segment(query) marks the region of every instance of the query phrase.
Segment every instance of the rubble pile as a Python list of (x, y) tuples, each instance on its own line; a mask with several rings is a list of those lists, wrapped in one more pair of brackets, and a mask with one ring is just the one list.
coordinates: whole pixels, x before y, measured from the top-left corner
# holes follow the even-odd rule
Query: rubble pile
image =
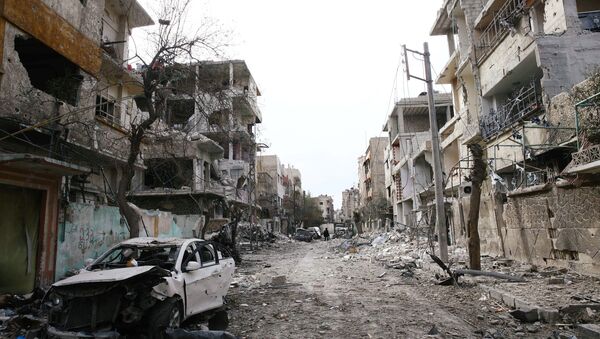
[(33, 292), (25, 295), (11, 295), (13, 294), (0, 295), (0, 338), (16, 338), (20, 336), (28, 338), (41, 337), (41, 334), (44, 333), (47, 322), (41, 306), (42, 300), (45, 292), (40, 289), (35, 289)]
[(266, 242), (271, 242), (275, 241), (275, 237), (273, 233), (269, 231), (263, 226), (259, 224), (253, 224), (246, 222), (240, 222), (238, 225), (238, 233), (241, 240), (249, 241)]
[[(417, 241), (411, 238), (406, 234), (395, 230), (391, 232), (362, 234), (342, 242), (338, 247), (343, 256), (343, 260), (366, 260), (380, 262), (385, 268), (400, 270), (401, 276), (408, 277), (414, 277), (414, 269), (419, 269), (423, 267), (423, 259), (426, 254), (425, 246), (417, 246)], [(426, 244), (425, 239), (419, 239), (421, 244)]]

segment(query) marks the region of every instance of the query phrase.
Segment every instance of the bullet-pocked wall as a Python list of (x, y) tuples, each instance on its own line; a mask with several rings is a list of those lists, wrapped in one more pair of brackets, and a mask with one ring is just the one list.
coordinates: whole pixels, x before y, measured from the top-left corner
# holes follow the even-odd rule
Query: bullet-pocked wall
[(552, 265), (565, 266), (583, 272), (600, 274), (600, 211), (597, 207), (600, 203), (600, 187), (565, 188), (555, 187), (553, 189), (537, 192), (533, 194), (526, 194), (509, 197), (508, 202), (505, 206), (504, 217), (506, 224), (505, 235), (506, 251), (508, 256), (516, 259), (541, 265)]
[[(98, 258), (101, 254), (112, 246), (130, 237), (129, 231), (119, 212), (118, 207), (80, 203), (70, 203), (60, 211), (57, 244), (57, 260), (55, 278), (57, 280), (63, 278), (67, 272), (83, 268), (85, 260), (89, 258)], [(139, 236), (174, 237), (192, 237), (199, 234), (199, 227), (204, 223), (201, 215), (175, 215), (169, 212), (154, 210), (141, 210), (144, 225)]]

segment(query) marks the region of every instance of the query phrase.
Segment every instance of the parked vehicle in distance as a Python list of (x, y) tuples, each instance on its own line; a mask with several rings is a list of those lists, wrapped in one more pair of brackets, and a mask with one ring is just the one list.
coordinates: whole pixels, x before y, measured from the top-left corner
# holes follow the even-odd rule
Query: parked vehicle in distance
[(209, 328), (224, 330), (228, 323), (227, 314), (222, 306), (236, 267), (233, 258), (224, 256), (214, 243), (199, 239), (168, 238), (164, 239), (146, 237), (126, 240), (110, 249), (76, 275), (54, 283), (45, 298), (44, 305), (49, 308), (48, 333), (50, 337), (114, 337), (145, 334), (151, 338), (161, 338), (166, 327), (178, 327), (186, 319), (195, 315), (209, 317)]
[(306, 229), (301, 228), (297, 228), (293, 237), (296, 240), (300, 241), (311, 242), (313, 239), (313, 232), (310, 231)]
[(334, 227), (334, 238), (343, 238), (348, 239), (352, 237), (353, 233), (351, 227), (345, 224), (335, 224)]
[(319, 227), (310, 227), (306, 229), (312, 232), (312, 236), (314, 240), (319, 239), (323, 236), (322, 235)]

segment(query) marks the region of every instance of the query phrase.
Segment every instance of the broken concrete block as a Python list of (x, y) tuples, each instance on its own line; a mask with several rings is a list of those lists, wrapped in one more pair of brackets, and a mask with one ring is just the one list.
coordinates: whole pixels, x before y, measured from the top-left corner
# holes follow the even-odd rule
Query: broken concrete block
[(575, 304), (560, 308), (560, 313), (564, 314), (575, 315), (585, 311), (588, 307), (591, 310), (596, 310), (596, 311), (600, 310), (600, 304)]
[(284, 285), (286, 282), (286, 276), (274, 276), (276, 277), (272, 277), (271, 282), (272, 285), (277, 286)]
[(565, 279), (561, 277), (553, 277), (548, 279), (548, 284), (550, 285), (554, 285), (565, 284)]
[(596, 324), (579, 324), (576, 329), (577, 337), (577, 338), (582, 339), (596, 339), (600, 338), (600, 325)]
[(515, 306), (515, 297), (512, 295), (508, 293), (503, 293), (502, 295), (502, 299), (503, 303), (509, 307), (514, 308)]
[(509, 312), (511, 316), (523, 322), (529, 322), (531, 323), (539, 320), (538, 308), (520, 308), (522, 309), (517, 309)]
[(561, 318), (560, 314), (558, 309), (546, 308), (542, 308), (538, 309), (538, 314), (541, 321), (552, 324), (558, 322)]

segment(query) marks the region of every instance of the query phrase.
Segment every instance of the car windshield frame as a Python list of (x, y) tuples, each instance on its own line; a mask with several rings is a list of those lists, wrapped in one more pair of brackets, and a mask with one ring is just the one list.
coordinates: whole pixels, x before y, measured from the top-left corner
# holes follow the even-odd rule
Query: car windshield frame
[[(165, 269), (174, 270), (181, 250), (181, 245), (177, 244), (121, 244), (110, 249), (104, 253), (90, 265), (86, 269), (91, 270), (100, 269), (104, 270), (109, 269), (128, 267), (126, 263), (126, 258), (122, 253), (127, 249), (134, 249), (141, 254), (136, 260), (136, 266), (158, 266)], [(162, 256), (167, 255), (166, 261), (154, 256), (157, 256), (157, 254)], [(158, 252), (151, 257), (145, 256), (149, 254), (143, 252)], [(170, 249), (167, 251), (164, 249)], [(108, 258), (109, 260), (105, 262)]]

